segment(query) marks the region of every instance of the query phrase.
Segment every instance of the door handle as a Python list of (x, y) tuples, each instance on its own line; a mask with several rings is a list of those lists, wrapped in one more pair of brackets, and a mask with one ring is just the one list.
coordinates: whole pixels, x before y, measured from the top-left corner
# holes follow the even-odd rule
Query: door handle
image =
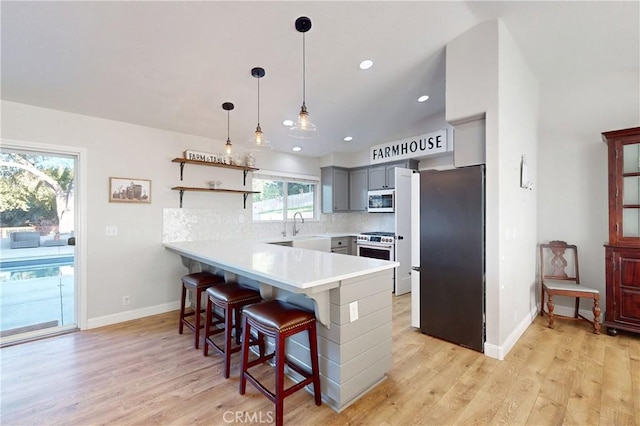
[(421, 272), (421, 268), (419, 267), (412, 267), (411, 269), (417, 272)]
[(398, 241), (399, 240), (403, 240), (405, 238), (402, 236), (397, 236)]

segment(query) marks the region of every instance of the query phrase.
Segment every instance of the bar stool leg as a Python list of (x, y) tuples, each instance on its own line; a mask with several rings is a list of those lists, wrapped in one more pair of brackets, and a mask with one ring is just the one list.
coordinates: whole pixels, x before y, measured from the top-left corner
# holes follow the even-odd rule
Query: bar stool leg
[(186, 288), (183, 284), (182, 286), (181, 307), (180, 312), (179, 333), (179, 334), (183, 334), (183, 331), (184, 325), (183, 321), (185, 317), (185, 312), (186, 292)]
[(208, 356), (209, 343), (207, 345), (207, 339), (210, 335), (210, 330), (212, 322), (212, 316), (213, 304), (209, 297), (207, 300), (207, 305), (205, 317), (205, 327), (203, 355)]
[(314, 375), (314, 379), (313, 383), (315, 404), (320, 407), (321, 403), (321, 393), (320, 389), (319, 368), (318, 354), (317, 341), (317, 334), (316, 325), (317, 324), (313, 323), (309, 330), (308, 334), (309, 338), (309, 344), (311, 357), (312, 373)]
[(241, 340), (241, 334), (242, 330), (241, 323), (242, 319), (241, 318), (241, 309), (236, 307), (235, 312), (235, 336), (236, 344), (240, 344)]
[(195, 292), (196, 297), (195, 304), (195, 313), (194, 311), (195, 319), (194, 321), (195, 325), (195, 348), (199, 350), (200, 334), (201, 312), (201, 291), (197, 290)]
[(276, 380), (275, 387), (276, 423), (277, 426), (281, 426), (283, 424), (284, 400), (284, 374), (285, 356), (284, 351), (285, 347), (285, 339), (282, 334), (278, 334), (276, 341)]
[[(246, 317), (243, 320), (243, 334), (241, 356), (241, 367), (240, 376), (239, 393), (244, 396), (246, 389), (246, 378), (245, 374), (247, 370), (249, 352), (250, 326)], [(261, 346), (261, 353), (263, 350)]]
[(225, 310), (225, 342), (224, 351), (225, 365), (224, 376), (226, 379), (229, 378), (230, 372), (231, 346), (231, 336), (233, 324), (233, 308), (227, 307)]

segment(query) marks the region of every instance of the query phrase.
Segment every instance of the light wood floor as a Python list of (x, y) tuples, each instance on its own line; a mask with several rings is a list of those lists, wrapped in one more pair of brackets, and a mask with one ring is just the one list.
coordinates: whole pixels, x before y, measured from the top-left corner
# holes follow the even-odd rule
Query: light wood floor
[[(640, 337), (622, 333), (616, 337), (591, 335), (588, 323), (558, 320), (555, 331), (545, 328), (545, 319), (537, 318), (503, 362), (424, 335), (409, 327), (409, 295), (396, 298), (394, 302), (393, 368), (385, 381), (339, 415), (326, 405), (317, 408), (308, 392), (298, 392), (285, 400), (285, 424), (294, 425), (442, 425), (446, 424), (617, 425), (640, 425)], [(204, 356), (192, 348), (192, 333), (178, 335), (177, 311), (102, 328), (70, 334), (1, 349), (1, 425), (82, 425), (97, 424), (120, 425), (185, 425), (266, 424), (273, 418), (273, 405), (249, 384), (245, 397), (238, 394), (238, 355), (234, 354), (231, 379), (222, 379), (220, 355)], [(265, 365), (261, 373), (270, 376), (271, 368)]]

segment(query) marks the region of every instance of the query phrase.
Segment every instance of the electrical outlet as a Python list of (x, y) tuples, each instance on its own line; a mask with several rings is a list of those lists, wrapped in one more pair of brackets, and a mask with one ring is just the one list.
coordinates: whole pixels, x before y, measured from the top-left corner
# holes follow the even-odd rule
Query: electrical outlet
[(118, 234), (118, 227), (116, 226), (107, 226), (105, 229), (105, 235), (108, 236), (117, 236)]
[(355, 301), (349, 304), (350, 323), (351, 322), (356, 321), (358, 318), (358, 303), (359, 302)]
[(122, 305), (125, 306), (130, 304), (130, 296), (126, 295), (127, 296), (123, 296), (122, 301)]

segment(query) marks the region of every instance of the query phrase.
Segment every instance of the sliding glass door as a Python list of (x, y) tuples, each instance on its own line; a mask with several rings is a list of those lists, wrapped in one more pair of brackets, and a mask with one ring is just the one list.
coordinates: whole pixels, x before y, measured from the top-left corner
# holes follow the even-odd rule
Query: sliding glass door
[(76, 276), (75, 242), (76, 238), (77, 155), (15, 147), (7, 148), (4, 143), (0, 151), (0, 229), (1, 233), (0, 260), (0, 342), (4, 345), (52, 334), (70, 331), (78, 329), (78, 288)]

